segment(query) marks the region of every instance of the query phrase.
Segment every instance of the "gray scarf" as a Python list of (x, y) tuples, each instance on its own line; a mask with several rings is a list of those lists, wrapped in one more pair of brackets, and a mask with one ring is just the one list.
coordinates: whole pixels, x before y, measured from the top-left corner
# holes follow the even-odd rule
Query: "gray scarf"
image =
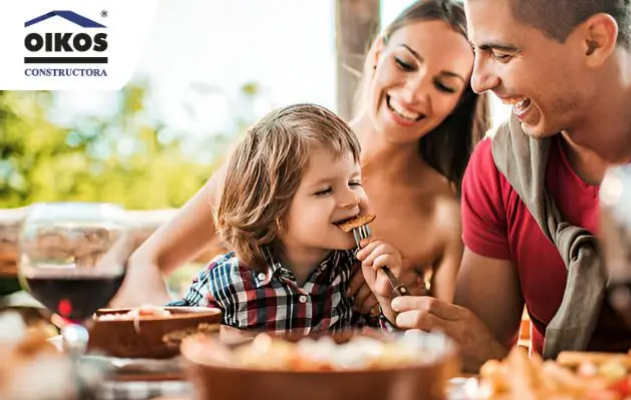
[(597, 324), (605, 294), (606, 279), (599, 255), (596, 238), (586, 230), (572, 225), (565, 221), (545, 188), (546, 169), (551, 139), (537, 140), (529, 138), (522, 130), (519, 121), (514, 118), (502, 125), (494, 136), (492, 144), (492, 153), (497, 168), (507, 179), (531, 213), (545, 235), (557, 248), (567, 268), (568, 277), (562, 302), (558, 310), (546, 328), (543, 356), (547, 358), (554, 358), (563, 350), (581, 351), (586, 349)]

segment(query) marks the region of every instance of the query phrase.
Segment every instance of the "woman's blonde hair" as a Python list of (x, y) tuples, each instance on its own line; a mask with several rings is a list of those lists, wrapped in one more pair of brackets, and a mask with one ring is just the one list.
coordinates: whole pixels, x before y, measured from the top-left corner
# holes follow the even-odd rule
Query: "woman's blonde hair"
[[(468, 84), (456, 108), (440, 125), (419, 140), (419, 151), (422, 158), (432, 167), (448, 179), (459, 191), (463, 175), (474, 147), (484, 136), (491, 126), (490, 109), (487, 96), (475, 94)], [(455, 0), (418, 0), (403, 11), (387, 26), (379, 37), (373, 41), (366, 57), (362, 75), (354, 101), (354, 108), (355, 114), (361, 112), (366, 103), (368, 88), (373, 76), (375, 55), (378, 41), (383, 41), (386, 45), (393, 33), (402, 28), (411, 24), (424, 21), (442, 21), (448, 24), (452, 29), (467, 38), (466, 19), (462, 2)]]
[(258, 271), (265, 270), (267, 264), (265, 255), (266, 247), (273, 252), (283, 251), (277, 238), (283, 226), (283, 219), (299, 186), (314, 146), (319, 145), (328, 149), (338, 158), (350, 153), (355, 161), (359, 163), (360, 143), (348, 125), (332, 112), (325, 108), (314, 104), (297, 104), (272, 111), (255, 124), (237, 146), (230, 159), (222, 195), (214, 217), (220, 237), (233, 250), (244, 264)]

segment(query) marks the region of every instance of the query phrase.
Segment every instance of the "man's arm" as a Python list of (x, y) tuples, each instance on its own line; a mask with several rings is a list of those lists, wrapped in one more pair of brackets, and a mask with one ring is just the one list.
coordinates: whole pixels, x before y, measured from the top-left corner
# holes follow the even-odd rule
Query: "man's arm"
[(430, 297), (420, 296), (405, 296), (395, 298), (392, 302), (392, 307), (394, 311), (399, 313), (396, 319), (396, 327), (403, 329), (419, 329), (425, 331), (438, 330), (448, 335), (457, 343), (462, 358), (465, 371), (470, 372), (478, 372), (479, 368), (487, 361), (491, 359), (503, 359), (507, 353), (506, 347), (502, 345), (480, 319), (468, 309)]
[(456, 283), (455, 304), (451, 304), (429, 297), (412, 296), (395, 298), (392, 302), (393, 311), (398, 312), (396, 326), (403, 329), (419, 329), (427, 331), (438, 329), (444, 332), (458, 343), (463, 359), (465, 371), (476, 372), (489, 359), (501, 359), (506, 355), (518, 332), (524, 304), (516, 271), (509, 260), (488, 258), (476, 254), (466, 247)]
[(464, 254), (457, 281), (454, 302), (455, 304), (468, 309), (482, 321), (501, 345), (508, 349), (515, 341), (518, 334), (524, 306), (524, 301), (522, 296), (516, 269), (510, 260), (495, 259), (481, 256), (466, 248)]

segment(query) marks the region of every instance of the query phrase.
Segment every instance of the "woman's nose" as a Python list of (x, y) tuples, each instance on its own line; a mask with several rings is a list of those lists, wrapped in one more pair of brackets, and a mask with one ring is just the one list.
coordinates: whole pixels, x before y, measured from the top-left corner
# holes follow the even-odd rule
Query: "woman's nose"
[(413, 109), (421, 103), (426, 109), (429, 105), (429, 95), (431, 88), (431, 81), (426, 73), (420, 73), (414, 78), (410, 78), (406, 83), (401, 100), (405, 103), (403, 105)]

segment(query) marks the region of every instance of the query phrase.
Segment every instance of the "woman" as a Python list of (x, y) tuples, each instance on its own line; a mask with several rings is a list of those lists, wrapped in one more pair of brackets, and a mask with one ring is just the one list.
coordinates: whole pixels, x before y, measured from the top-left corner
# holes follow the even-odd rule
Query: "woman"
[[(452, 300), (462, 249), (458, 194), (460, 182), (474, 144), (488, 128), (486, 99), (472, 92), (469, 83), (474, 56), (466, 37), (466, 22), (462, 5), (452, 0), (422, 0), (413, 4), (396, 18), (373, 44), (367, 56), (357, 113), (351, 124), (362, 145), (361, 163), (364, 179), (363, 184), (369, 196), (371, 211), (378, 216), (371, 226), (377, 235), (400, 249), (408, 267), (406, 271), (399, 271), (403, 282), (420, 290), (417, 277), (429, 276), (429, 293), (447, 302)], [(168, 299), (161, 273), (168, 273), (199, 254), (217, 237), (212, 216), (221, 192), (224, 173), (221, 169), (180, 211), (174, 219), (157, 230), (134, 254), (125, 284), (115, 301), (116, 305), (138, 305), (146, 302), (164, 304)], [(365, 312), (377, 304), (358, 273), (350, 291), (356, 294), (357, 307)]]

